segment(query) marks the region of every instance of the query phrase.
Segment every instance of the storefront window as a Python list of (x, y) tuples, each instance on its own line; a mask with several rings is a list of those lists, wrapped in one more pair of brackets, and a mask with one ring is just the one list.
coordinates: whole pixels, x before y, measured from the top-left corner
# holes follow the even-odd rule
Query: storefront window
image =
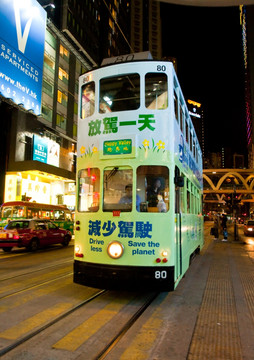
[(140, 105), (140, 77), (137, 73), (131, 74), (118, 76), (107, 78), (102, 79), (100, 82), (100, 98), (99, 113), (115, 112), (120, 111), (134, 110), (138, 109)]
[(97, 168), (87, 168), (89, 169), (80, 170), (78, 176), (79, 197), (78, 200), (78, 212), (96, 212), (99, 210), (100, 188), (100, 170)]
[[(132, 211), (132, 207), (133, 197), (132, 190), (133, 176), (133, 172), (131, 168), (127, 167), (121, 168), (115, 167), (113, 168), (106, 168), (104, 171), (104, 176), (103, 209), (105, 211), (114, 211), (116, 210), (128, 212), (128, 211)], [(135, 201), (137, 210), (139, 210), (140, 202), (137, 196)]]
[(147, 108), (150, 109), (155, 110), (159, 110), (166, 109), (168, 106), (168, 92), (167, 79), (167, 75), (163, 73), (148, 73), (145, 77), (145, 103)]
[(169, 209), (169, 169), (164, 166), (140, 166), (137, 170), (137, 193), (140, 198), (140, 212), (167, 212)]

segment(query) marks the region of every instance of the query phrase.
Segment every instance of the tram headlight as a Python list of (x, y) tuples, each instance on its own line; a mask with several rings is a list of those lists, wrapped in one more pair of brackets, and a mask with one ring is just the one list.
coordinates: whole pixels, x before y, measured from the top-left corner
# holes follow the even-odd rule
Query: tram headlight
[(116, 259), (120, 258), (123, 254), (124, 250), (124, 246), (119, 242), (118, 241), (114, 241), (110, 243), (109, 244), (107, 250), (108, 255), (112, 258), (115, 259)]

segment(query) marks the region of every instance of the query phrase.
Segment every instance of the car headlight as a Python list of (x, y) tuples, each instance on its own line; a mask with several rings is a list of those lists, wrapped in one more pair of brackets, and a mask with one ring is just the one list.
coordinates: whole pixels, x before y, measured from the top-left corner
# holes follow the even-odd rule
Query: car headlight
[(117, 241), (112, 241), (114, 242), (109, 243), (107, 250), (108, 255), (112, 258), (115, 259), (116, 259), (120, 258), (123, 254), (124, 250), (124, 245)]

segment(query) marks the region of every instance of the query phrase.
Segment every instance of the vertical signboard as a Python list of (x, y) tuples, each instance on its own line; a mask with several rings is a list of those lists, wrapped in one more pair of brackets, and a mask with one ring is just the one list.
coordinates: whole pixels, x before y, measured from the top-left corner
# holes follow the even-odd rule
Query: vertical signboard
[(33, 137), (33, 160), (39, 161), (45, 163), (47, 163), (48, 145), (48, 142), (46, 138), (43, 138), (39, 136), (35, 135)]
[(54, 141), (50, 139), (36, 135), (34, 135), (33, 138), (33, 160), (39, 161), (44, 163), (58, 167), (59, 167), (60, 149), (60, 145)]
[(41, 114), (41, 98), (43, 67), (46, 19), (46, 12), (36, 0), (0, 0), (0, 91), (3, 96), (11, 99), (17, 104), (22, 104), (27, 110), (32, 109), (36, 115)]

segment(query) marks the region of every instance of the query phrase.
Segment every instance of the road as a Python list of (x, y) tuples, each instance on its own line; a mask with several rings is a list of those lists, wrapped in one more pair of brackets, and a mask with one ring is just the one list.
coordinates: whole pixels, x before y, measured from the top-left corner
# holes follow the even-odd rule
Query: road
[[(22, 249), (17, 249), (7, 254), (0, 250), (0, 359), (36, 360), (95, 359), (127, 360), (152, 359), (186, 359), (188, 352), (209, 270), (209, 263), (202, 254), (206, 252), (213, 240), (209, 234), (212, 223), (205, 223), (205, 230), (206, 244), (200, 255), (196, 258), (175, 292), (171, 293), (146, 293), (107, 291), (81, 286), (73, 283), (72, 278), (73, 250), (73, 241), (69, 247), (56, 246), (33, 253), (28, 252)], [(170, 345), (173, 352), (168, 356), (161, 342), (169, 331), (174, 334)], [(241, 246), (252, 256), (254, 249), (254, 245), (250, 243)], [(160, 355), (149, 357), (152, 348), (155, 353), (160, 349)], [(167, 329), (162, 326), (167, 323)]]

